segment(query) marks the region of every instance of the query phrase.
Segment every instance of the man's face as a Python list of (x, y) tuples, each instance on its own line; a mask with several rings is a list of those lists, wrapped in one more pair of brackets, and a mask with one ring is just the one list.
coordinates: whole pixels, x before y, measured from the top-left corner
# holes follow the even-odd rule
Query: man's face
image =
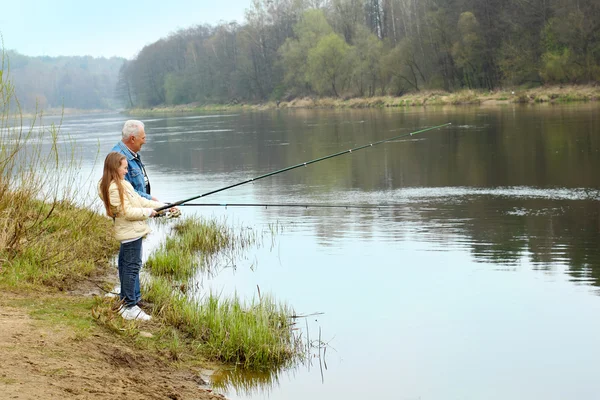
[(132, 151), (136, 153), (139, 152), (146, 141), (146, 137), (145, 130), (142, 128), (138, 134), (137, 136), (133, 136), (133, 135), (129, 137), (129, 147)]

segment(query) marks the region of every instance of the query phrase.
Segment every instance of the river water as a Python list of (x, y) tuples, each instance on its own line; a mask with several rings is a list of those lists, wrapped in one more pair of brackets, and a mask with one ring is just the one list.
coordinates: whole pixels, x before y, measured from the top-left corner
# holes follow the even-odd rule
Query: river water
[[(236, 383), (221, 391), (233, 399), (343, 399), (390, 398), (406, 400), (493, 399), (598, 399), (600, 392), (597, 366), (600, 359), (600, 105), (593, 104), (563, 105), (426, 108), (399, 110), (278, 110), (269, 112), (190, 115), (146, 118), (147, 143), (142, 151), (155, 196), (164, 201), (180, 200), (299, 163), (413, 131), (450, 122), (450, 126), (358, 151), (230, 189), (200, 200), (211, 203), (297, 203), (339, 205), (386, 205), (382, 208), (182, 207), (184, 215), (198, 214), (261, 233), (276, 230), (276, 234), (238, 259), (225, 262), (219, 275), (201, 278), (201, 290), (252, 298), (258, 290), (290, 305), (300, 314), (322, 313), (299, 321), (304, 334), (327, 343), (326, 353), (279, 375), (228, 377)], [(64, 117), (61, 130), (81, 145), (82, 171), (91, 172), (90, 182), (99, 180), (102, 168), (92, 162), (99, 153), (102, 158), (118, 140), (123, 114)], [(145, 248), (149, 253), (160, 238), (156, 234)], [(227, 380), (223, 371), (212, 378)]]

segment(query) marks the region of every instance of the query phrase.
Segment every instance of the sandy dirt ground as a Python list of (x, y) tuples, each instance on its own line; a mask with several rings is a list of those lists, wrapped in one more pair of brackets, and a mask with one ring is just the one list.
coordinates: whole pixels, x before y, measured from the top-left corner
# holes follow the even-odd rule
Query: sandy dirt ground
[(139, 350), (121, 345), (108, 333), (97, 333), (81, 338), (67, 327), (56, 327), (30, 317), (25, 309), (0, 306), (0, 399), (125, 399), (224, 400), (223, 396), (210, 390), (201, 377), (193, 372), (180, 370)]

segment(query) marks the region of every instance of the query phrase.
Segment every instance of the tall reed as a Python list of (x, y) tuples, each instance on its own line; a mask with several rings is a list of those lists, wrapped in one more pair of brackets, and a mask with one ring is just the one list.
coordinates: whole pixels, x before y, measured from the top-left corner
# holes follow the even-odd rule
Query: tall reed
[(108, 220), (91, 211), (81, 195), (79, 183), (79, 163), (75, 156), (75, 143), (62, 133), (59, 125), (43, 126), (42, 112), (36, 112), (26, 126), (10, 78), (8, 61), (1, 51), (0, 68), (0, 269), (2, 281), (11, 286), (36, 285), (40, 284), (63, 289), (86, 276), (95, 273), (97, 264), (107, 265), (107, 260), (116, 247), (110, 238), (110, 226)]

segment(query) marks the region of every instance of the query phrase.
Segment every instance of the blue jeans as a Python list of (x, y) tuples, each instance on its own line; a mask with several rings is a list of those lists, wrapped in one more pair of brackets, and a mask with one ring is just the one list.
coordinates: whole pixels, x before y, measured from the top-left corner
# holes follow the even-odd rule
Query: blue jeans
[(118, 270), (121, 289), (120, 290), (120, 297), (126, 307), (131, 307), (137, 304), (141, 297), (139, 275), (142, 264), (142, 238), (131, 242), (125, 243), (121, 243), (118, 259)]

